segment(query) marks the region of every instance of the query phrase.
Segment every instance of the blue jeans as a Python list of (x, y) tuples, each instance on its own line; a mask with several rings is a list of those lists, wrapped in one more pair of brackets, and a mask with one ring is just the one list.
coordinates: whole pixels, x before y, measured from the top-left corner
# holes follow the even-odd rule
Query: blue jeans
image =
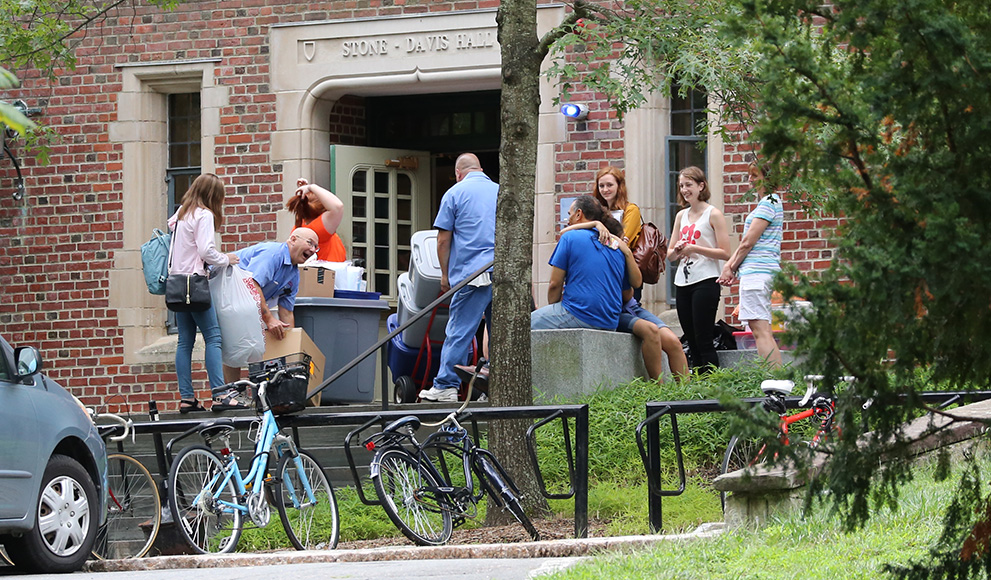
[(484, 314), (487, 326), (491, 326), (492, 285), (479, 287), (467, 286), (456, 292), (451, 301), (445, 339), (440, 358), (440, 367), (432, 385), (437, 389), (460, 388), (461, 381), (453, 369), (454, 365), (468, 363), (469, 348)]
[(175, 312), (178, 329), (178, 339), (175, 364), (181, 398), (187, 400), (192, 400), (196, 398), (192, 383), (192, 353), (198, 327), (203, 336), (205, 344), (205, 364), (212, 392), (215, 395), (223, 391), (224, 382), (222, 365), (221, 334), (217, 317), (212, 305), (208, 310), (201, 312)]
[(531, 313), (531, 329), (560, 329), (579, 328), (600, 329), (600, 328), (586, 323), (571, 314), (563, 307), (562, 303), (558, 302), (538, 309)]

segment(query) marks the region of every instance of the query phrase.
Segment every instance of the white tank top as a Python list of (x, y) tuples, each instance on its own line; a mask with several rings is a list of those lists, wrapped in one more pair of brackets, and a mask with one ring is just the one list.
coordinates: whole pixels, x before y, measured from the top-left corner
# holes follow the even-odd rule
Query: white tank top
[[(679, 261), (676, 273), (675, 282), (676, 286), (687, 286), (705, 280), (718, 277), (721, 273), (722, 261), (709, 258), (698, 254), (694, 254)], [(681, 225), (681, 240), (689, 240), (689, 243), (711, 248), (717, 247), (714, 231), (710, 222), (710, 216), (713, 206), (709, 205), (703, 212), (699, 219), (693, 223), (689, 221), (689, 211), (685, 211), (683, 221)]]

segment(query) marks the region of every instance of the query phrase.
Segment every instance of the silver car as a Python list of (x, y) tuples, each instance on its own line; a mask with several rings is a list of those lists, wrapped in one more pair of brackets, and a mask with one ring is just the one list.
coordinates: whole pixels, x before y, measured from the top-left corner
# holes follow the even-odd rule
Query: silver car
[(10, 559), (22, 570), (34, 572), (57, 573), (79, 570), (90, 554), (98, 528), (103, 522), (106, 511), (106, 448), (87, 412), (71, 394), (41, 373), (42, 361), (38, 350), (31, 346), (14, 349), (0, 336), (0, 541)]

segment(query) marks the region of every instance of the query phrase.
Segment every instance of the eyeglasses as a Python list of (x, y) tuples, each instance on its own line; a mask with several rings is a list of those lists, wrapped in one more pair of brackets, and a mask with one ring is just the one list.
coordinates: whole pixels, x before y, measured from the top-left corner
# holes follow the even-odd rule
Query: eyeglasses
[(304, 241), (307, 245), (309, 247), (314, 250), (319, 250), (319, 243), (312, 240), (308, 238), (300, 237), (302, 236), (296, 236), (296, 239)]

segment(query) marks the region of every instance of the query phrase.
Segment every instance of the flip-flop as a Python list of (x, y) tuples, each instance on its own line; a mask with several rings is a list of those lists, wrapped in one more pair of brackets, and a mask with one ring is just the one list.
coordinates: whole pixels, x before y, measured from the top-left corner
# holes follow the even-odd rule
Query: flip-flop
[(179, 411), (182, 414), (186, 414), (190, 412), (206, 411), (206, 409), (201, 405), (199, 401), (194, 399), (195, 400), (180, 400)]

